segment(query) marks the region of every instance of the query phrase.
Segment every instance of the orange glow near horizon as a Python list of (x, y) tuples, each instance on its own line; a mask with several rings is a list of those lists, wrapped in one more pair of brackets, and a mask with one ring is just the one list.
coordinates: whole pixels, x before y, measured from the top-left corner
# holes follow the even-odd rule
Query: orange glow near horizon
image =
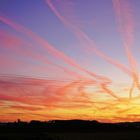
[[(119, 99), (112, 96), (107, 92), (105, 93), (103, 89), (101, 89), (99, 84), (91, 81), (93, 80), (87, 81), (89, 80), (84, 79), (66, 84), (62, 84), (60, 81), (56, 84), (62, 86), (62, 87), (55, 90), (55, 94), (47, 96), (48, 91), (54, 90), (54, 81), (49, 81), (46, 80), (25, 78), (21, 77), (17, 77), (16, 76), (16, 80), (20, 83), (17, 87), (17, 83), (14, 83), (12, 79), (15, 77), (11, 77), (9, 83), (3, 82), (3, 89), (1, 86), (1, 95), (0, 93), (1, 103), (0, 101), (1, 107), (0, 112), (2, 113), (1, 117), (1, 121), (14, 121), (18, 119), (29, 121), (32, 119), (44, 120), (63, 119), (76, 119), (97, 120), (103, 122), (112, 122), (135, 121), (139, 121), (139, 108), (140, 110), (139, 104), (140, 98), (139, 93), (139, 89), (133, 89), (133, 98), (129, 98), (129, 90), (130, 84), (127, 88), (127, 84), (119, 88), (118, 89), (119, 85), (115, 85), (109, 88), (114, 92), (118, 93)], [(9, 82), (9, 77), (4, 76), (3, 79), (8, 79)], [(47, 87), (49, 82), (50, 86), (49, 89), (46, 89), (46, 85)], [(51, 82), (53, 83), (51, 88)], [(113, 88), (117, 86), (117, 89)]]

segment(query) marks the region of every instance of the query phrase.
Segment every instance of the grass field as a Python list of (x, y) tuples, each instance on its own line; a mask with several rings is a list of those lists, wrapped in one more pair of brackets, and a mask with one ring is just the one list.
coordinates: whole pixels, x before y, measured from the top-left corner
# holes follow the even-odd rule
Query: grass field
[(9, 133), (0, 133), (0, 140), (140, 140), (140, 133), (138, 132), (121, 132), (113, 132), (109, 133), (109, 132), (102, 133), (98, 132), (94, 133), (63, 133), (56, 133), (51, 132), (47, 133), (48, 132), (40, 133), (27, 133), (29, 132), (24, 133), (20, 132), (16, 133), (10, 132), (12, 133), (7, 132)]
[(138, 132), (127, 132), (129, 133), (125, 132), (126, 133), (116, 132), (117, 133), (113, 132), (109, 133), (110, 132), (106, 133), (101, 133), (97, 132), (99, 133), (49, 133), (49, 136), (54, 139), (57, 140), (57, 139), (60, 140), (140, 140), (140, 133)]

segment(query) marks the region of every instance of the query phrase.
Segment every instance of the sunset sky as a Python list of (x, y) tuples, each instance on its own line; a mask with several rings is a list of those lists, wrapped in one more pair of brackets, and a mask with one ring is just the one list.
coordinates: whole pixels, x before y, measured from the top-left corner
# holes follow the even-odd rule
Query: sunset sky
[(35, 120), (72, 119), (76, 119), (97, 120), (101, 122), (113, 122), (136, 121), (140, 121), (140, 84), (139, 80), (140, 46), (140, 0), (0, 0), (0, 121), (14, 121), (19, 118), (25, 121)]

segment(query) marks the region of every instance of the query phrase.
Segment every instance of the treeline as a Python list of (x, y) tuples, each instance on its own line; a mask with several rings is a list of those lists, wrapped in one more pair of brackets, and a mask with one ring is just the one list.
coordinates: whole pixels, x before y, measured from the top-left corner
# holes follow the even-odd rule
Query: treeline
[(80, 120), (59, 120), (43, 121), (33, 120), (29, 122), (26, 122), (19, 120), (15, 122), (9, 122), (3, 123), (5, 122), (0, 122), (0, 131), (20, 131), (42, 131), (40, 132), (44, 131), (51, 132), (51, 131), (56, 132), (91, 132), (104, 131), (102, 132), (111, 131), (129, 131), (127, 130), (134, 131), (132, 130), (136, 131), (136, 130), (140, 131), (140, 122), (132, 122), (114, 123), (99, 123), (98, 121)]

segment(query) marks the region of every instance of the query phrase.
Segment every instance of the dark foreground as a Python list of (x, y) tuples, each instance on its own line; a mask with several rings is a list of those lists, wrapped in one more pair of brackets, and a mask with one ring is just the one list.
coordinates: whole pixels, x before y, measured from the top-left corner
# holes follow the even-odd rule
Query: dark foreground
[(97, 133), (46, 133), (48, 132), (41, 134), (29, 133), (31, 134), (27, 133), (6, 133), (0, 134), (0, 139), (3, 140), (140, 140), (140, 133), (136, 132), (130, 133), (120, 133), (122, 132), (118, 133), (99, 133), (101, 132)]
[(104, 132), (92, 133), (82, 133), (78, 132), (74, 133), (70, 132), (60, 133), (53, 132), (49, 133), (46, 132), (42, 133), (35, 133), (21, 132), (16, 133), (12, 132), (13, 133), (7, 132), (9, 133), (0, 133), (0, 140), (140, 140), (140, 133), (138, 132), (108, 132), (102, 133)]
[(53, 121), (47, 122), (31, 121), (30, 123), (24, 122), (19, 121), (14, 123), (0, 123), (0, 140), (140, 140), (140, 124), (139, 122), (131, 123), (121, 123), (111, 124), (103, 123), (99, 123), (95, 121), (87, 121), (75, 120), (71, 120), (69, 121)]

